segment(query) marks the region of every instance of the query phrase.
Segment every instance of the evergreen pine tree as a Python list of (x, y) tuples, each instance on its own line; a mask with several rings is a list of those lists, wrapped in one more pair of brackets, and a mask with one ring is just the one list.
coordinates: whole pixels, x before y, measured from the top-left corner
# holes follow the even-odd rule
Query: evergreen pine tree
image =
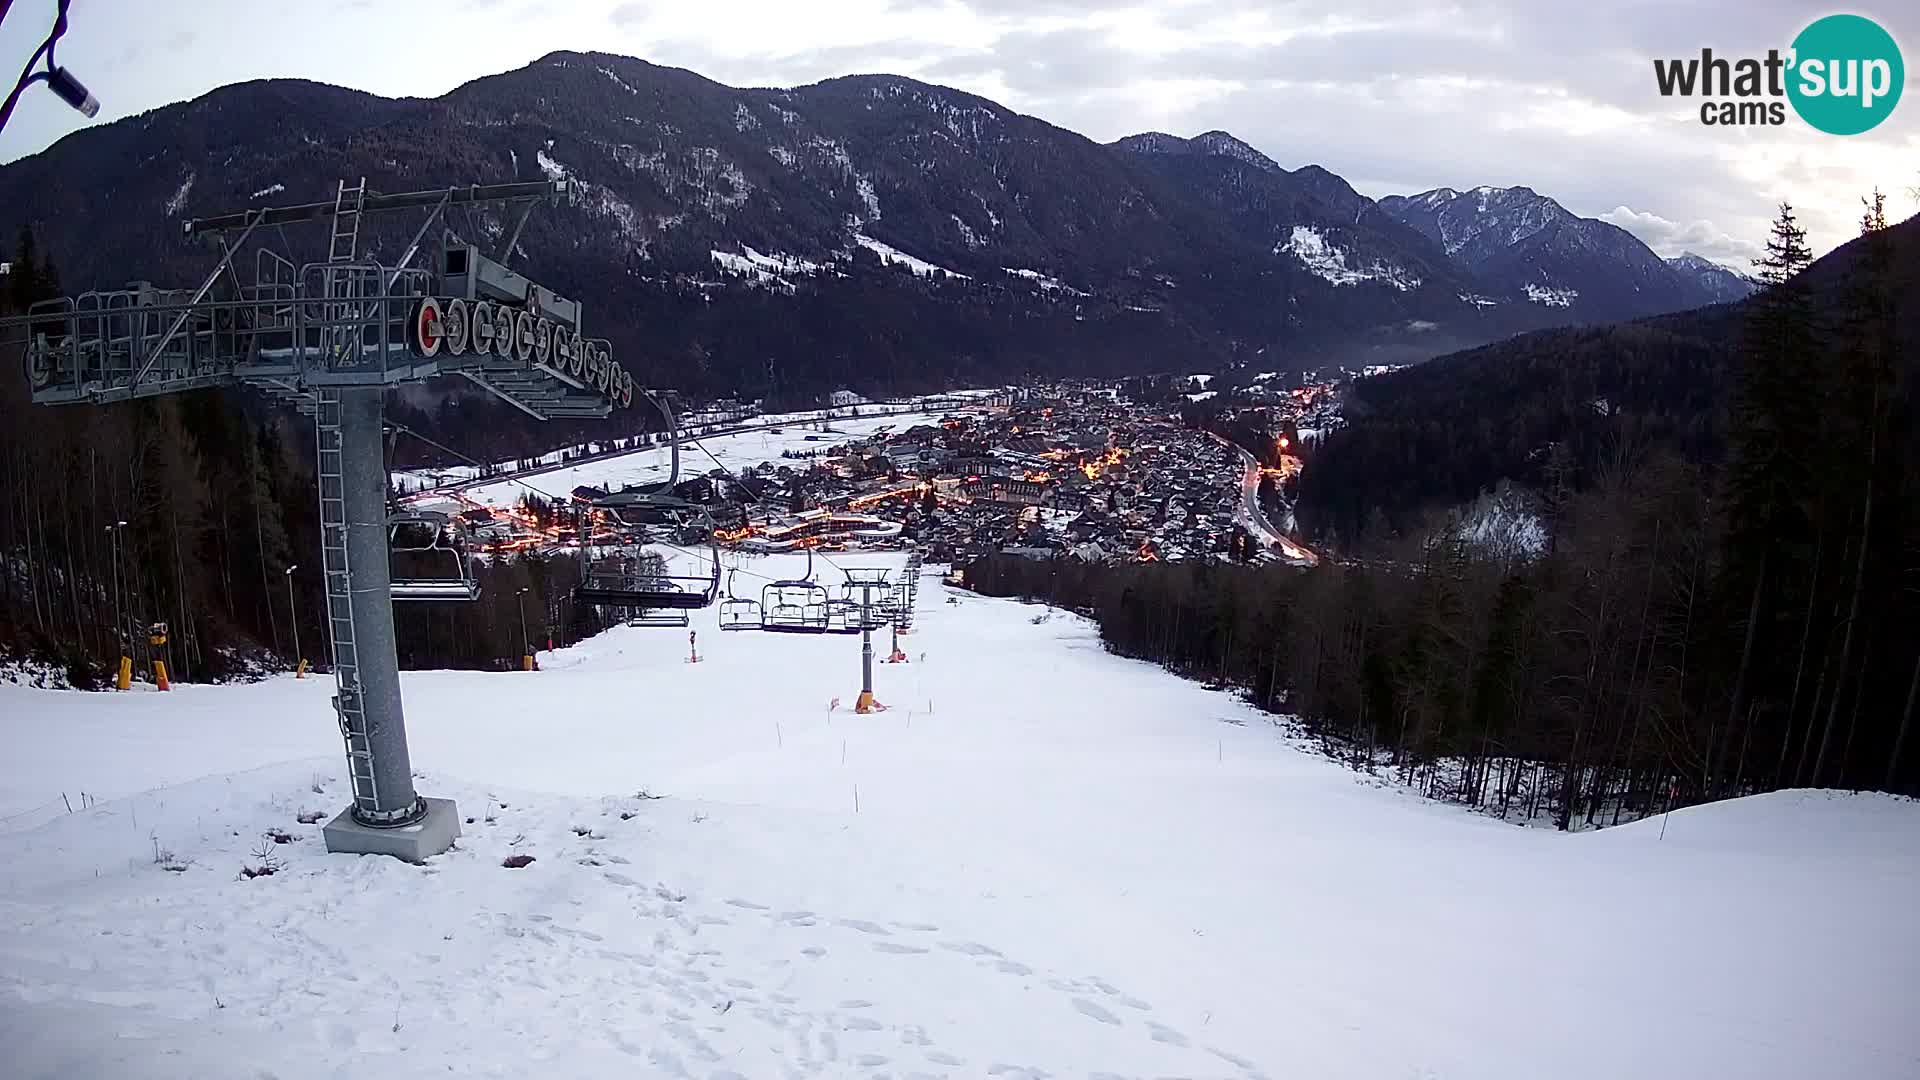
[(38, 278), (40, 260), (34, 235), (30, 228), (24, 225), (20, 229), (15, 254), (11, 261), (6, 283), (6, 299), (12, 310), (24, 312), (30, 304), (42, 298)]
[(1753, 262), (1762, 287), (1751, 303), (1736, 372), (1728, 443), (1726, 532), (1724, 537), (1722, 597), (1729, 610), (1729, 625), (1741, 626), (1741, 650), (1733, 666), (1729, 727), (1745, 715), (1755, 642), (1773, 619), (1779, 585), (1791, 569), (1773, 558), (1777, 548), (1812, 535), (1803, 501), (1817, 489), (1810, 461), (1814, 441), (1800, 437), (1810, 416), (1818, 414), (1821, 400), (1811, 297), (1801, 273), (1813, 260), (1790, 204), (1783, 203), (1772, 227), (1764, 255)]

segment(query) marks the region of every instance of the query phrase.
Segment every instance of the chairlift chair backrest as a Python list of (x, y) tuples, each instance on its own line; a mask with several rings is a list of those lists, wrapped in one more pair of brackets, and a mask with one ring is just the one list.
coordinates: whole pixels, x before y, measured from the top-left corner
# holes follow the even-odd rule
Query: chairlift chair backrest
[[(449, 602), (471, 602), (478, 599), (481, 589), (474, 575), (463, 543), (459, 540), (453, 519), (445, 513), (433, 511), (398, 511), (389, 515), (390, 567), (390, 599), (397, 601)], [(431, 563), (445, 568), (448, 573), (435, 575), (404, 572), (391, 566), (396, 555), (416, 564)]]
[(722, 630), (741, 630), (760, 629), (762, 620), (762, 611), (760, 603), (750, 598), (740, 597), (733, 592), (733, 581), (737, 570), (729, 570), (725, 597), (721, 602), (718, 614), (719, 625)]
[(828, 627), (828, 601), (826, 589), (813, 581), (788, 580), (772, 582), (763, 588), (760, 606), (762, 614), (761, 629), (775, 631), (813, 633), (824, 632)]
[[(713, 606), (720, 593), (720, 563), (717, 542), (713, 540), (709, 520), (708, 574), (698, 576), (666, 574), (664, 559), (653, 551), (640, 552), (631, 557), (613, 556), (594, 557), (591, 543), (583, 530), (583, 574), (574, 594), (576, 602), (603, 607), (643, 610), (665, 609), (686, 611)], [(608, 501), (621, 499), (611, 495)]]

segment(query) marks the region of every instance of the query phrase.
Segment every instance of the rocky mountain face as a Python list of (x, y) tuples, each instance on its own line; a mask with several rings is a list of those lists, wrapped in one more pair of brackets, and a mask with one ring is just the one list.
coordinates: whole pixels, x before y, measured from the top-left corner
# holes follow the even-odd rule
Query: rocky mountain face
[(1691, 252), (1686, 252), (1681, 255), (1666, 259), (1668, 266), (1680, 274), (1691, 279), (1701, 289), (1713, 297), (1715, 302), (1730, 302), (1745, 298), (1758, 288), (1758, 281), (1749, 275), (1722, 265)]
[[(213, 252), (181, 240), (180, 222), (197, 215), (329, 199), (342, 176), (388, 192), (549, 177), (574, 180), (573, 205), (535, 213), (513, 255), (539, 281), (585, 302), (589, 331), (612, 338), (618, 358), (646, 382), (799, 402), (840, 384), (877, 394), (1040, 374), (1116, 374), (1281, 357), (1301, 363), (1407, 361), (1531, 329), (1709, 302), (1706, 289), (1672, 285), (1679, 274), (1619, 230), (1575, 218), (1530, 191), (1511, 224), (1466, 226), (1464, 210), (1428, 196), (1373, 202), (1318, 165), (1290, 171), (1223, 131), (1186, 139), (1151, 132), (1104, 145), (976, 96), (895, 76), (854, 76), (791, 89), (737, 89), (690, 73), (608, 54), (557, 52), (515, 71), (475, 80), (437, 99), (391, 99), (288, 79), (241, 84), (68, 137), (48, 150), (0, 168), (0, 237), (31, 225), (73, 289), (115, 287), (135, 278), (186, 285), (212, 265)], [(496, 247), (513, 224), (489, 213), (458, 212), (444, 224), (462, 240)], [(365, 234), (368, 255), (394, 259), (418, 222), (395, 214)], [(324, 226), (272, 238), (297, 263), (324, 258)], [(1543, 217), (1521, 240), (1493, 241)]]
[(1463, 192), (1445, 187), (1410, 196), (1393, 196), (1379, 200), (1378, 208), (1437, 243), (1456, 264), (1470, 271), (1495, 295), (1517, 291), (1531, 303), (1566, 311), (1570, 321), (1597, 322), (1678, 310), (1739, 298), (1731, 280), (1705, 277), (1699, 267), (1672, 265), (1628, 232), (1606, 222), (1574, 215), (1553, 200), (1526, 187), (1482, 187)]

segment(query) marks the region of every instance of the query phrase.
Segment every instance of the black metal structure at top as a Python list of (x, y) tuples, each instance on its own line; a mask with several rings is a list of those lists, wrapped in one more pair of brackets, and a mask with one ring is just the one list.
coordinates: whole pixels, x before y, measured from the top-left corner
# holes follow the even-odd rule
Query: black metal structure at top
[[(607, 342), (582, 336), (581, 305), (533, 282), (505, 265), (528, 215), (537, 204), (571, 197), (567, 180), (379, 194), (341, 184), (335, 202), (248, 210), (184, 223), (185, 234), (214, 237), (222, 256), (196, 289), (163, 289), (144, 282), (42, 302), (11, 322), (28, 326), (25, 366), (35, 402), (46, 404), (99, 403), (234, 383), (251, 385), (310, 413), (321, 387), (391, 386), (444, 374), (464, 377), (536, 418), (603, 416), (634, 401), (635, 380), (611, 360)], [(512, 229), (494, 258), (445, 231), (425, 242), (446, 207), (486, 204), (519, 210)], [(364, 215), (426, 209), (408, 244), (390, 265), (358, 253)], [(265, 227), (328, 219), (332, 237), (326, 261), (301, 264), (255, 241)], [(252, 282), (242, 282), (237, 260), (252, 249)]]

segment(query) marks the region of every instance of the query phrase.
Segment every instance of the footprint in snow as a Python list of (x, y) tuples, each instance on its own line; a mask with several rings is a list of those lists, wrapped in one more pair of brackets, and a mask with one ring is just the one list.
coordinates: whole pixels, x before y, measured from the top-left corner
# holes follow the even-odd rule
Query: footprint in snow
[(638, 887), (638, 882), (626, 875), (614, 872), (608, 872), (603, 875), (606, 880), (614, 884), (626, 887)]
[(935, 925), (926, 923), (906, 922), (895, 922), (893, 925), (902, 929), (921, 932), (934, 932), (938, 931), (939, 927)]
[(816, 959), (825, 955), (827, 950), (818, 946), (809, 946), (800, 950), (803, 955)]
[(989, 956), (998, 958), (1003, 955), (997, 950), (985, 945), (973, 942), (943, 942), (939, 943), (940, 947), (954, 952), (975, 956)]
[(930, 1051), (926, 1056), (928, 1060), (936, 1064), (951, 1067), (964, 1067), (966, 1063), (964, 1059), (943, 1051)]
[(1032, 974), (1032, 970), (1029, 966), (1016, 962), (1003, 959), (997, 962), (996, 966), (1000, 971), (1020, 976), (1027, 976)]
[(771, 909), (767, 906), (747, 900), (734, 898), (726, 900), (726, 903), (732, 906), (744, 909), (758, 911), (767, 911)]
[(1120, 1018), (1105, 1008), (1091, 1001), (1081, 998), (1072, 998), (1072, 1003), (1075, 1009), (1087, 1016), (1104, 1023), (1118, 1026), (1121, 1022)]
[(872, 1007), (873, 1002), (863, 999), (848, 999), (840, 1002), (838, 1007), (842, 1009), (862, 1009)]
[(1190, 1046), (1190, 1042), (1187, 1037), (1175, 1030), (1153, 1021), (1147, 1021), (1146, 1024), (1153, 1040), (1159, 1042), (1183, 1048)]
[(1215, 1047), (1207, 1047), (1208, 1052), (1244, 1070), (1252, 1071), (1257, 1068), (1251, 1060)]
[(853, 1016), (845, 1019), (842, 1023), (843, 1030), (860, 1031), (877, 1031), (882, 1029), (883, 1025), (879, 1022), (865, 1016)]
[(837, 920), (839, 925), (865, 933), (886, 936), (890, 935), (889, 931), (880, 924), (865, 920), (844, 920)]
[(930, 950), (924, 947), (891, 942), (880, 942), (874, 944), (873, 948), (877, 951), (893, 954), (927, 954)]

